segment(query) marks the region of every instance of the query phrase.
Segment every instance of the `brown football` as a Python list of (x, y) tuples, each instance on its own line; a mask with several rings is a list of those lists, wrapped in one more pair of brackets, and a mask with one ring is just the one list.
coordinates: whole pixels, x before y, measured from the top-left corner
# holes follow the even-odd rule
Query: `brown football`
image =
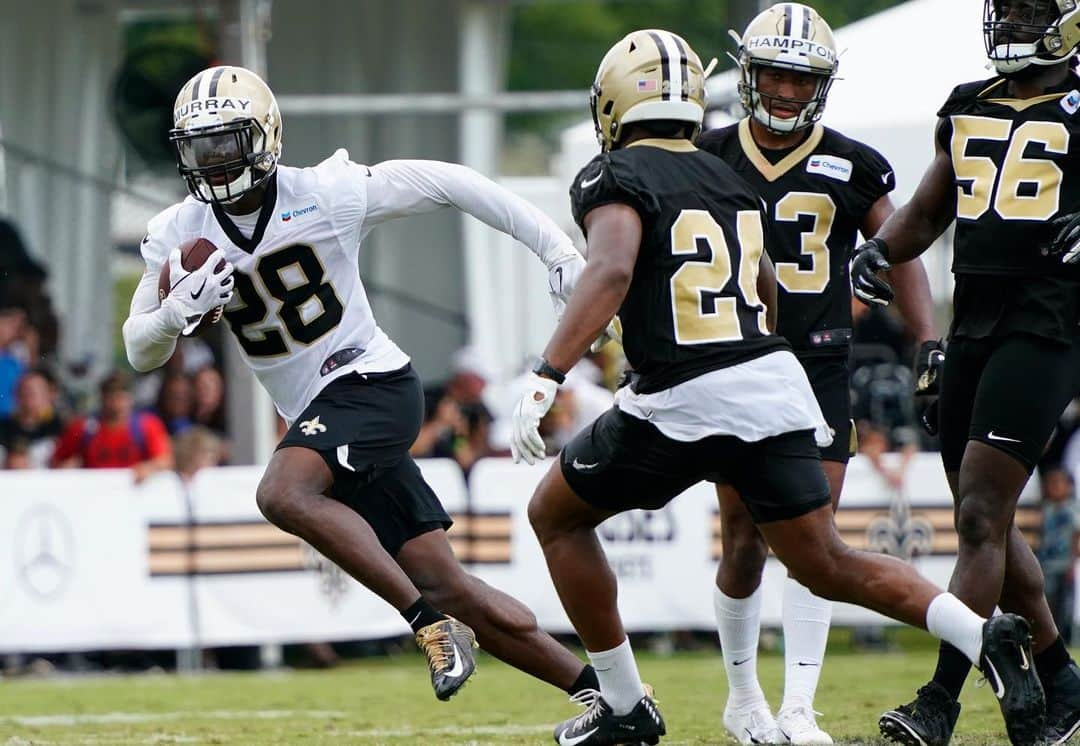
[[(217, 248), (213, 243), (201, 237), (184, 242), (179, 248), (181, 252), (181, 266), (187, 271), (193, 271), (202, 266)], [(191, 335), (197, 335), (202, 334), (221, 320), (224, 308), (219, 306), (210, 313), (205, 315)], [(158, 295), (160, 303), (168, 296), (172, 286), (170, 279), (170, 270), (167, 260), (162, 267), (159, 277)], [(224, 265), (224, 259), (218, 263), (214, 271), (219, 271)]]

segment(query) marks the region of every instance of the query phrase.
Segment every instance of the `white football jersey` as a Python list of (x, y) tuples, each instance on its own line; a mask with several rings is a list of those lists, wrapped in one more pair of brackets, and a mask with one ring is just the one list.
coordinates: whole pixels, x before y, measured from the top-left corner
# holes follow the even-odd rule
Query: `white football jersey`
[(363, 237), (379, 222), (454, 205), (521, 240), (549, 265), (577, 255), (569, 239), (543, 214), (523, 200), (500, 189), (480, 175), (457, 164), (428, 161), (390, 161), (371, 167), (350, 162), (342, 149), (310, 169), (279, 166), (262, 210), (254, 216), (233, 216), (190, 197), (151, 219), (141, 249), (147, 269), (134, 296), (125, 335), (130, 357), (138, 369), (160, 365), (172, 354), (172, 346), (162, 347), (152, 316), (158, 307), (157, 278), (172, 249), (198, 236), (210, 240), (235, 267), (235, 291), (224, 316), (247, 361), (283, 416), (291, 424), (329, 381), (351, 372), (381, 372), (399, 369), (409, 362), (408, 356), (376, 325), (358, 270), (358, 254)]

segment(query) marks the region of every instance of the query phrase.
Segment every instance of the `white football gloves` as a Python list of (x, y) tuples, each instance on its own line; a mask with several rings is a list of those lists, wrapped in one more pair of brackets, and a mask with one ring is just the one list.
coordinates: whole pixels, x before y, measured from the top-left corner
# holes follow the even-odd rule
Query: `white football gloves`
[(553, 405), (558, 385), (554, 380), (530, 372), (525, 390), (514, 410), (511, 437), (511, 452), (514, 463), (518, 463), (523, 459), (530, 465), (546, 457), (545, 445), (538, 431), (539, 423)]
[(196, 270), (189, 272), (182, 267), (180, 251), (178, 247), (171, 252), (168, 259), (171, 288), (169, 294), (162, 302), (162, 306), (168, 304), (179, 311), (185, 319), (186, 324), (181, 333), (188, 336), (199, 324), (204, 316), (218, 308), (227, 305), (232, 298), (234, 285), (234, 265), (226, 261), (221, 271), (214, 271), (218, 264), (224, 260), (224, 252), (219, 248)]
[[(586, 265), (584, 258), (576, 250), (549, 266), (549, 293), (557, 320), (561, 320), (570, 297)], [(622, 342), (622, 329), (618, 317), (615, 317), (590, 347), (590, 351), (597, 352), (610, 341)]]
[(567, 253), (564, 258), (560, 259), (548, 267), (549, 273), (549, 293), (557, 319), (561, 320), (568, 301), (586, 265), (584, 258), (576, 250)]

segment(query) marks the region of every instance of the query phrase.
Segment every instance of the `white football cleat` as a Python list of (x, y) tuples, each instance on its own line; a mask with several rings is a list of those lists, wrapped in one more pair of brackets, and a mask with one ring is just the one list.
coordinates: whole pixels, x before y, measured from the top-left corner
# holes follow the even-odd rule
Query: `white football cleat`
[(801, 746), (813, 746), (833, 744), (833, 740), (830, 735), (821, 729), (816, 722), (815, 716), (820, 714), (808, 707), (801, 706), (782, 709), (777, 713), (776, 722), (787, 742)]
[(742, 744), (785, 744), (787, 740), (779, 728), (767, 704), (763, 703), (746, 709), (734, 710), (726, 707), (723, 717), (723, 724), (733, 738)]

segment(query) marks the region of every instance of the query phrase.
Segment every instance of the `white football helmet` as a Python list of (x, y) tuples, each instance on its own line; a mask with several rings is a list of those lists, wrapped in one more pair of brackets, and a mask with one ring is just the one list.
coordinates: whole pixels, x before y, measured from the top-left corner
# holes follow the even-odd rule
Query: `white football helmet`
[(234, 66), (220, 66), (201, 71), (185, 84), (177, 97), (174, 109), (174, 127), (170, 132), (170, 139), (175, 151), (178, 168), (192, 196), (203, 202), (230, 203), (265, 182), (275, 170), (281, 152), (282, 134), (281, 116), (273, 93), (261, 78), (245, 68)]
[(1016, 74), (1032, 65), (1043, 66), (1055, 65), (1073, 56), (1080, 44), (1080, 3), (1076, 0), (1036, 0), (1028, 4), (998, 0), (984, 0), (984, 13), (983, 28), (986, 53), (997, 72), (1003, 75)]
[[(813, 8), (799, 3), (785, 2), (766, 9), (752, 20), (741, 37), (731, 32), (739, 44), (737, 61), (741, 70), (741, 81), (738, 88), (741, 102), (746, 111), (769, 130), (782, 133), (795, 132), (811, 126), (822, 117), (827, 97), (839, 67), (837, 48), (831, 28)], [(797, 116), (786, 118), (772, 115), (758, 88), (758, 76), (764, 67), (778, 68), (812, 74), (819, 77), (815, 94), (808, 100), (791, 100), (801, 108)]]

